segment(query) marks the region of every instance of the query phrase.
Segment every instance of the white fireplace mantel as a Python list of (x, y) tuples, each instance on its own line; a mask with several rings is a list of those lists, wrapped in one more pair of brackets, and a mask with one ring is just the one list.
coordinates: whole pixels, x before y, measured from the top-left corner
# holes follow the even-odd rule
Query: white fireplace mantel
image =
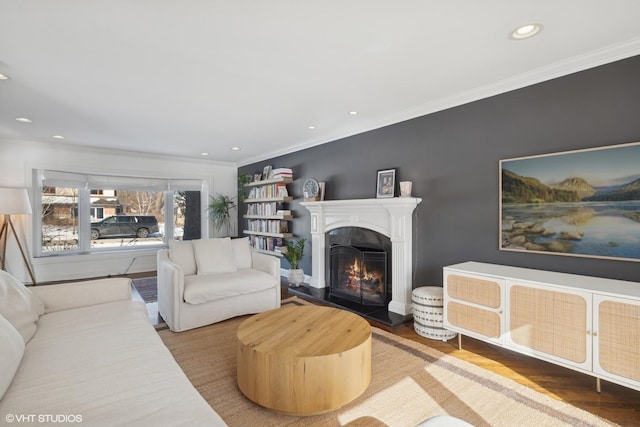
[(311, 212), (312, 260), (312, 274), (310, 285), (317, 288), (323, 288), (327, 286), (325, 277), (326, 247), (325, 233), (340, 227), (362, 227), (378, 232), (390, 238), (392, 245), (392, 271), (391, 275), (392, 289), (392, 299), (388, 307), (389, 311), (405, 316), (411, 313), (411, 298), (413, 283), (412, 271), (413, 229), (413, 212), (422, 199), (409, 197), (397, 198), (361, 199), (308, 202), (300, 203)]

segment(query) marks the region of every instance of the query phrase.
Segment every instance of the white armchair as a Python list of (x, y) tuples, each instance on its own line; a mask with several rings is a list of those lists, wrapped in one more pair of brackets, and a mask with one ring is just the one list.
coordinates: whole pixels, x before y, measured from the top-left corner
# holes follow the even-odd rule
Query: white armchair
[(157, 256), (158, 294), (158, 311), (172, 331), (178, 332), (214, 323), (237, 316), (256, 313), (280, 307), (281, 291), (280, 285), (279, 260), (275, 257), (257, 252), (249, 246), (248, 239), (215, 238), (187, 241), (172, 241), (169, 248), (160, 250)]

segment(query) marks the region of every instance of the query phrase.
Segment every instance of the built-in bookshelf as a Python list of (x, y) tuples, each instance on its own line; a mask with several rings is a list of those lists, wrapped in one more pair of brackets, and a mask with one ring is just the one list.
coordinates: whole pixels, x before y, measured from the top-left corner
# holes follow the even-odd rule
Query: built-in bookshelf
[(243, 202), (246, 207), (244, 217), (246, 224), (243, 233), (248, 236), (251, 244), (256, 250), (273, 255), (281, 256), (281, 249), (285, 244), (283, 239), (294, 236), (289, 230), (289, 222), (293, 217), (286, 203), (294, 199), (288, 193), (287, 184), (293, 182), (293, 178), (287, 176), (251, 182), (245, 185), (248, 195)]

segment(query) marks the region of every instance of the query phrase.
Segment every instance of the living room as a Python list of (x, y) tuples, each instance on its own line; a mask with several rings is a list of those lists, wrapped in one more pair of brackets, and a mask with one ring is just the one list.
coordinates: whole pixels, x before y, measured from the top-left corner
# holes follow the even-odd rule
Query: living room
[[(48, 129), (29, 130), (30, 124), (15, 123), (15, 117), (30, 116), (28, 111), (11, 111), (9, 103), (2, 103), (4, 133), (0, 136), (0, 187), (26, 188), (32, 197), (36, 187), (33, 170), (57, 171), (126, 177), (201, 181), (203, 207), (202, 236), (223, 236), (206, 217), (206, 199), (217, 194), (237, 196), (238, 176), (261, 173), (266, 166), (291, 168), (295, 176), (287, 191), (294, 196), (288, 207), (295, 214), (288, 227), (293, 235), (311, 240), (312, 217), (303, 204), (303, 184), (308, 177), (325, 183), (324, 201), (376, 198), (377, 171), (395, 169), (397, 181), (412, 181), (412, 197), (422, 198), (413, 215), (411, 273), (413, 286), (443, 286), (443, 267), (466, 261), (473, 261), (636, 282), (640, 276), (637, 262), (603, 257), (566, 256), (533, 251), (500, 250), (500, 160), (614, 146), (640, 141), (640, 125), (637, 119), (637, 101), (640, 97), (640, 63), (638, 33), (630, 29), (624, 40), (601, 49), (560, 57), (542, 67), (513, 76), (503, 72), (503, 78), (478, 90), (459, 91), (466, 96), (442, 98), (423, 114), (405, 114), (399, 121), (376, 121), (368, 116), (373, 104), (357, 106), (358, 114), (343, 113), (349, 121), (340, 137), (330, 138), (301, 137), (286, 146), (232, 159), (227, 145), (204, 144), (197, 154), (181, 155), (139, 149), (134, 140), (123, 141), (114, 129), (112, 137), (120, 146), (90, 146), (72, 136), (73, 130), (62, 130), (47, 122)], [(30, 264), (39, 283), (156, 272), (156, 249), (78, 253), (68, 256), (32, 256), (40, 240), (33, 216), (14, 216), (19, 237), (28, 247)], [(30, 283), (29, 273), (12, 238), (8, 241), (7, 270), (23, 283)], [(0, 89), (21, 83), (20, 70), (2, 57), (0, 72), (10, 78), (0, 82)], [(315, 273), (312, 263), (313, 246), (308, 245), (300, 265), (309, 280)], [(181, 151), (180, 135), (171, 131), (169, 118), (161, 126), (174, 137), (172, 153)], [(244, 210), (241, 206), (234, 214), (234, 229), (242, 231)], [(640, 424), (636, 407), (627, 410), (628, 425)], [(246, 139), (277, 139), (261, 128)], [(65, 139), (51, 142), (48, 135), (69, 132)], [(50, 104), (43, 101), (43, 105), (64, 109), (64, 102)], [(34, 107), (33, 125), (42, 126)], [(637, 6), (622, 2), (621, 7), (635, 11)], [(459, 72), (445, 67), (442, 74)], [(283, 273), (290, 267), (282, 260)], [(98, 118), (86, 120), (98, 126)], [(216, 134), (216, 138), (225, 139), (228, 135)], [(550, 30), (547, 25), (537, 37)], [(468, 68), (477, 66), (469, 59)], [(19, 91), (11, 86), (7, 92)]]

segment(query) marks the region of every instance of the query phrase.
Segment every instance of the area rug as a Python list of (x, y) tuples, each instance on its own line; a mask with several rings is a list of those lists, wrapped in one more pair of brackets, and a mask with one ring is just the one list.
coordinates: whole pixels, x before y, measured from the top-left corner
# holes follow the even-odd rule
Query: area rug
[[(337, 411), (315, 416), (303, 417), (282, 415), (261, 407), (248, 400), (239, 390), (236, 383), (236, 334), (238, 326), (248, 317), (244, 316), (205, 327), (178, 333), (174, 333), (166, 329), (158, 332), (162, 339), (197, 390), (230, 426), (397, 426), (402, 427), (413, 426), (433, 416), (446, 414), (460, 418), (475, 426), (607, 426), (616, 425), (587, 412), (551, 398), (505, 378), (416, 342), (399, 337), (377, 328), (372, 327), (372, 381), (363, 395)], [(296, 297), (285, 300), (283, 304), (307, 305), (306, 301)]]
[(157, 277), (148, 277), (144, 278), (132, 279), (132, 283), (146, 304), (147, 303), (152, 303), (157, 301)]

